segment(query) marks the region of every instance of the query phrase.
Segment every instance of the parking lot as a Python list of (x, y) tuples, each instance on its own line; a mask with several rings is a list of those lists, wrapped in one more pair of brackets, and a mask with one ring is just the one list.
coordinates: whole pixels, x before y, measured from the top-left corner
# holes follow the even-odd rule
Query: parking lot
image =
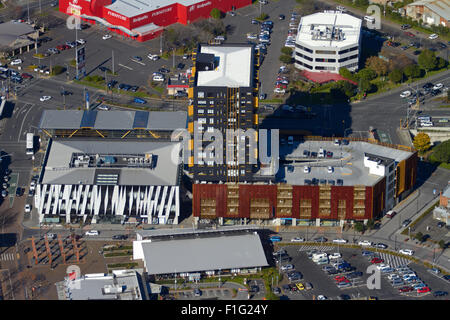
[[(317, 299), (320, 294), (331, 300), (349, 299), (366, 299), (370, 297), (386, 300), (423, 299), (445, 299), (445, 297), (434, 297), (434, 292), (448, 290), (448, 282), (427, 271), (424, 267), (415, 264), (406, 259), (399, 257), (379, 254), (378, 256), (385, 264), (390, 263), (391, 267), (396, 268), (407, 265), (414, 272), (421, 281), (431, 289), (431, 293), (419, 293), (415, 290), (403, 293), (399, 293), (399, 288), (416, 285), (419, 280), (410, 283), (404, 282), (393, 287), (388, 276), (397, 272), (381, 273), (381, 289), (368, 289), (366, 282), (371, 274), (365, 272), (376, 254), (363, 256), (361, 250), (345, 248), (340, 248), (341, 259), (348, 263), (353, 270), (345, 271), (337, 269), (336, 273), (329, 274), (323, 269), (327, 268), (332, 269), (332, 260), (325, 264), (317, 264), (312, 261), (312, 250), (327, 249), (328, 254), (338, 252), (338, 248), (314, 246), (307, 247), (294, 245), (283, 247), (292, 260), (283, 264), (293, 264), (296, 271), (301, 273), (303, 279), (290, 282), (287, 276), (279, 283), (284, 299), (305, 300)], [(295, 284), (299, 282), (303, 284), (309, 283), (313, 286), (309, 291), (305, 288), (300, 290)], [(336, 277), (343, 282), (348, 281), (349, 285), (342, 285), (338, 288)], [(344, 298), (340, 295), (349, 295)]]

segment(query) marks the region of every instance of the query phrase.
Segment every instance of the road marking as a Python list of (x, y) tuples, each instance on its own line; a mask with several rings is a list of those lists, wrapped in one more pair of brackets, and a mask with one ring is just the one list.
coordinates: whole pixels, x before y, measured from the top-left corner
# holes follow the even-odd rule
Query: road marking
[(122, 64), (118, 64), (118, 65), (128, 69), (130, 70), (134, 70), (130, 67), (126, 66)]
[(23, 118), (19, 132), (19, 136), (17, 140), (18, 143), (20, 140), (20, 134), (22, 131), (24, 123), (28, 114), (32, 109), (32, 106), (35, 104), (33, 104), (26, 113)]
[(0, 260), (3, 261), (14, 261), (15, 259), (15, 255), (12, 253), (3, 253), (2, 255), (1, 253)]
[(140, 64), (144, 66), (147, 65), (145, 63), (135, 60), (132, 59), (133, 62)]

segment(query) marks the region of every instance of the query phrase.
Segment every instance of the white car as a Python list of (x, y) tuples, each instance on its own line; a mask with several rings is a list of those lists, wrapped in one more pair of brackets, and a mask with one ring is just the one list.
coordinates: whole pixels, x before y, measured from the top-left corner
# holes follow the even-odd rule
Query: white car
[(328, 300), (326, 296), (322, 295), (318, 295), (317, 298), (319, 300)]
[(101, 38), (104, 40), (106, 40), (112, 38), (112, 36), (108, 34), (105, 35)]
[(401, 98), (405, 98), (410, 96), (411, 95), (411, 91), (407, 91), (409, 90), (402, 92), (400, 95)]
[(443, 84), (441, 83), (439, 83), (433, 86), (433, 90), (438, 90), (442, 88), (443, 88)]
[(431, 122), (422, 122), (419, 124), (423, 127), (429, 127), (433, 126), (433, 123)]
[(331, 242), (336, 243), (344, 243), (344, 244), (348, 242), (348, 240), (344, 239), (335, 239)]
[(100, 233), (96, 230), (90, 230), (86, 232), (85, 235), (88, 236), (98, 236), (99, 234)]
[(281, 94), (285, 94), (286, 90), (285, 92), (285, 89), (281, 88), (275, 88), (274, 91), (274, 93)]
[(279, 268), (283, 271), (287, 271), (295, 269), (293, 268), (295, 267), (291, 264), (288, 264), (286, 265), (281, 266), (281, 268)]
[(295, 43), (290, 41), (286, 42), (285, 43), (285, 47), (289, 47), (294, 48), (295, 47)]
[(359, 241), (358, 244), (361, 246), (371, 246), (372, 244), (373, 243), (367, 240), (361, 240), (363, 241)]
[(334, 168), (332, 166), (328, 166), (327, 171), (327, 172), (331, 174), (332, 173), (334, 172)]
[(158, 81), (162, 82), (164, 81), (164, 77), (159, 75), (154, 75), (153, 77), (153, 81)]
[(406, 255), (412, 256), (414, 253), (414, 251), (410, 249), (401, 249), (400, 248), (399, 253)]
[(253, 33), (248, 33), (247, 35), (247, 39), (250, 40), (252, 40), (257, 39), (257, 35)]
[(157, 55), (148, 54), (148, 56), (147, 56), (150, 60), (155, 61), (159, 59), (159, 56)]
[(310, 167), (306, 166), (304, 168), (304, 173), (310, 173), (311, 169)]
[(381, 269), (389, 268), (390, 266), (386, 264), (382, 263), (381, 264), (377, 264), (376, 267), (378, 270), (383, 270)]
[(306, 240), (304, 238), (296, 237), (294, 238), (293, 239), (292, 237), (291, 242), (303, 242)]
[(329, 259), (338, 259), (342, 257), (343, 256), (339, 253), (333, 253), (328, 255)]
[(433, 40), (438, 38), (438, 35), (436, 34), (431, 34), (429, 37), (429, 39)]
[(24, 212), (27, 213), (31, 212), (31, 205), (30, 204), (26, 204), (24, 208)]
[(43, 102), (51, 99), (53, 97), (49, 96), (42, 96), (40, 99), (41, 102)]
[(84, 44), (87, 42), (83, 39), (79, 39), (76, 41), (80, 44)]
[(13, 65), (17, 65), (22, 63), (22, 60), (20, 59), (16, 59), (14, 60), (9, 64)]

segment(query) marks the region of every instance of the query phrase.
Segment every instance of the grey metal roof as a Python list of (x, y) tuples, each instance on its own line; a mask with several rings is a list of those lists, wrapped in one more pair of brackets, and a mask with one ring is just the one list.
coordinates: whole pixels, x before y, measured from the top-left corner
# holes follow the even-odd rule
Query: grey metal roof
[(148, 274), (156, 274), (179, 273), (204, 271), (224, 269), (245, 268), (259, 267), (268, 265), (258, 233), (251, 233), (242, 235), (227, 235), (215, 237), (206, 237), (190, 239), (176, 240), (167, 240), (147, 242), (141, 242), (146, 266)]
[(137, 128), (145, 128), (151, 130), (168, 130), (183, 129), (187, 127), (187, 113), (184, 111), (166, 112), (156, 111), (147, 112), (141, 111), (90, 111), (68, 110), (44, 110), (39, 125), (40, 129), (78, 129), (84, 127), (90, 127), (97, 130), (131, 130)]
[(4, 35), (8, 35), (17, 37), (28, 34), (33, 33), (36, 31), (33, 27), (25, 23), (16, 22), (12, 20), (4, 23), (0, 23), (0, 36)]
[(255, 225), (244, 225), (242, 226), (238, 225), (236, 226), (222, 226), (212, 229), (201, 229), (185, 228), (179, 229), (181, 228), (171, 229), (157, 229), (141, 230), (137, 230), (136, 233), (142, 238), (160, 237), (169, 236), (177, 236), (196, 233), (198, 234), (217, 233), (231, 231), (235, 231), (258, 230), (262, 227)]
[(117, 185), (136, 186), (144, 186), (151, 185), (155, 186), (178, 185), (179, 172), (178, 167), (180, 159), (172, 159), (172, 154), (179, 154), (181, 143), (177, 142), (153, 142), (138, 140), (134, 141), (114, 140), (75, 140), (70, 139), (66, 140), (53, 140), (48, 153), (48, 158), (44, 166), (44, 171), (42, 180), (42, 184), (59, 184), (64, 185), (85, 184), (92, 185), (96, 184), (96, 178), (100, 171), (108, 172), (107, 168), (90, 167), (86, 168), (80, 167), (69, 167), (73, 153), (110, 155), (119, 154), (152, 154), (156, 159), (156, 165), (153, 169), (145, 168), (122, 167), (117, 168), (118, 176)]

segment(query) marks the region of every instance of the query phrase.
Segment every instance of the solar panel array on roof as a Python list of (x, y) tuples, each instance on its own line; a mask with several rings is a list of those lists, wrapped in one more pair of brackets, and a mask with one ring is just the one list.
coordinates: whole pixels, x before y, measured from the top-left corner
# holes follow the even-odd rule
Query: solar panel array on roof
[(143, 111), (89, 111), (67, 110), (44, 110), (41, 119), (39, 127), (42, 129), (69, 129), (90, 128), (98, 130), (129, 130), (141, 128), (152, 130), (173, 130), (187, 127), (187, 113), (183, 111), (168, 112), (156, 111), (147, 112)]
[(82, 128), (93, 128), (95, 124), (95, 122), (97, 115), (97, 111), (86, 111), (83, 115), (80, 126)]
[(140, 111), (136, 111), (133, 125), (133, 129), (140, 128), (146, 128), (148, 122), (149, 114), (148, 112)]

